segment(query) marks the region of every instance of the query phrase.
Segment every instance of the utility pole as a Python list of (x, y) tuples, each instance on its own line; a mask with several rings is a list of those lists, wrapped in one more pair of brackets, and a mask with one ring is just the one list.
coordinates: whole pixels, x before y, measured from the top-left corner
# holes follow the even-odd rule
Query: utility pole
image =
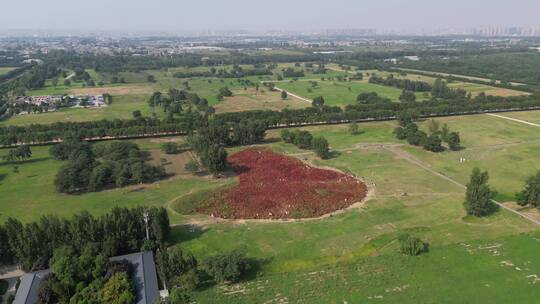
[(148, 240), (150, 239), (149, 234), (149, 229), (148, 224), (149, 218), (149, 214), (147, 210), (144, 210), (143, 214), (143, 218), (145, 223), (146, 233), (146, 239)]

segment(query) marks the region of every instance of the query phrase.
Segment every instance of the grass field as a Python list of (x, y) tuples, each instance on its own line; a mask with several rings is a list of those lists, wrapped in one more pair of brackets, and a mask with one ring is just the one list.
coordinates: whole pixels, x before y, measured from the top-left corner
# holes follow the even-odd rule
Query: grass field
[[(113, 103), (109, 106), (98, 108), (65, 108), (58, 111), (40, 114), (20, 115), (12, 117), (8, 120), (0, 121), (0, 125), (26, 125), (35, 123), (46, 124), (57, 122), (78, 121), (90, 121), (104, 119), (127, 119), (132, 118), (132, 112), (139, 109), (145, 115), (149, 116), (153, 112), (147, 103), (147, 96), (143, 95), (122, 95), (114, 97)], [(155, 111), (162, 116), (162, 111)]]
[[(312, 99), (318, 96), (323, 96), (327, 105), (334, 106), (339, 105), (356, 104), (357, 102), (356, 98), (361, 93), (376, 92), (380, 96), (388, 98), (396, 102), (401, 94), (401, 90), (395, 88), (360, 82), (348, 82), (326, 81), (320, 81), (319, 79), (317, 87), (312, 87), (311, 83), (307, 81), (279, 82), (275, 85), (282, 89), (303, 97), (310, 99)], [(418, 94), (417, 98), (421, 98), (422, 94)]]
[[(488, 95), (508, 97), (509, 96), (513, 96), (528, 95), (529, 93), (510, 89), (494, 87), (488, 85), (459, 81), (456, 81), (449, 83), (449, 87), (457, 89), (457, 88), (461, 88), (475, 96), (482, 92), (486, 93)], [(364, 81), (368, 82), (369, 76), (375, 74), (381, 77), (387, 77), (392, 75), (396, 78), (407, 79), (415, 81), (421, 81), (431, 83), (435, 82), (436, 78), (417, 74), (414, 74), (415, 70), (403, 69), (405, 73), (403, 76), (399, 73), (376, 70), (366, 70), (360, 71), (365, 74)], [(473, 77), (459, 76), (473, 80), (489, 81), (489, 80)], [(332, 69), (340, 70), (340, 67), (336, 65), (331, 65)], [(450, 76), (450, 75), (442, 73), (443, 76)], [(420, 73), (424, 71), (416, 71)]]
[(13, 67), (0, 67), (0, 75), (6, 74), (7, 73), (17, 68)]
[[(287, 223), (233, 222), (214, 222), (210, 217), (198, 215), (180, 215), (170, 210), (172, 224), (191, 224), (194, 229), (183, 226), (175, 227), (170, 241), (192, 252), (200, 258), (228, 250), (241, 249), (259, 262), (257, 274), (238, 284), (204, 289), (193, 294), (197, 303), (381, 303), (507, 303), (511, 300), (523, 303), (533, 303), (540, 295), (535, 279), (540, 273), (540, 257), (536, 254), (540, 237), (537, 226), (503, 209), (486, 218), (477, 219), (466, 216), (462, 204), (465, 190), (372, 143), (399, 143), (392, 134), (395, 122), (360, 124), (361, 134), (353, 136), (347, 133), (347, 125), (310, 127), (305, 129), (327, 138), (333, 149), (342, 150), (329, 160), (318, 160), (312, 153), (275, 140), (280, 135), (278, 130), (268, 131), (268, 146), (279, 152), (291, 154), (321, 166), (335, 167), (362, 177), (376, 189), (374, 195), (364, 207), (322, 220)], [(46, 147), (35, 147), (33, 160), (17, 164), (0, 163), (0, 221), (5, 221), (10, 215), (25, 221), (37, 220), (42, 214), (53, 213), (67, 216), (84, 209), (99, 215), (116, 206), (160, 206), (194, 204), (205, 194), (234, 181), (230, 178), (218, 180), (187, 176), (175, 177), (158, 183), (72, 196), (55, 194), (52, 184), (55, 172), (62, 163), (49, 158)], [(536, 170), (540, 156), (538, 128), (486, 115), (437, 119), (460, 133), (465, 150), (433, 154), (407, 145), (399, 148), (438, 171), (463, 183), (467, 182), (472, 166), (478, 166), (489, 171), (493, 188), (498, 191), (500, 198), (509, 198), (520, 189), (525, 178)], [(414, 233), (430, 244), (429, 252), (418, 257), (406, 257), (397, 253), (397, 236), (404, 232)], [(147, 139), (137, 141), (143, 149), (157, 149), (165, 139)], [(529, 117), (538, 117), (536, 112), (518, 114)], [(463, 156), (468, 160), (462, 165), (456, 161)]]

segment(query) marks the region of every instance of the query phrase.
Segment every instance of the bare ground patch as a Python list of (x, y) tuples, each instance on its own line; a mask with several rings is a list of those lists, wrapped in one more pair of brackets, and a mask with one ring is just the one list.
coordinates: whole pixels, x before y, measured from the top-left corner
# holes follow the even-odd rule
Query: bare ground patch
[(185, 169), (185, 165), (193, 159), (190, 152), (187, 151), (176, 154), (166, 154), (161, 151), (157, 150), (152, 150), (150, 163), (157, 165), (163, 165), (165, 168), (167, 173), (182, 176), (189, 175), (193, 174)]
[(280, 92), (270, 92), (266, 90), (263, 92), (262, 90), (258, 92), (252, 88), (247, 89), (249, 90), (243, 90), (237, 91), (233, 97), (226, 98), (220, 103), (215, 105), (214, 107), (218, 113), (233, 112), (256, 110), (272, 110), (295, 109), (304, 108), (306, 107), (306, 103), (293, 98), (281, 99)]

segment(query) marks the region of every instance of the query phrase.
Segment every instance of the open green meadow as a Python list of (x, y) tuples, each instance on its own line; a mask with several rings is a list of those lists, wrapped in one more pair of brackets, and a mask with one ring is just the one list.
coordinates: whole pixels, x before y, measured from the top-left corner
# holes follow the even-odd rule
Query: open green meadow
[(0, 75), (3, 75), (17, 68), (13, 67), (0, 67)]
[[(197, 303), (439, 303), (484, 303), (533, 303), (540, 295), (537, 278), (540, 274), (540, 257), (537, 253), (540, 240), (538, 226), (503, 209), (485, 218), (478, 219), (466, 216), (463, 206), (464, 189), (410, 161), (417, 161), (461, 183), (466, 183), (474, 165), (489, 171), (491, 184), (501, 200), (511, 200), (515, 192), (520, 190), (526, 177), (537, 170), (540, 157), (540, 128), (486, 115), (441, 118), (437, 120), (460, 133), (464, 149), (457, 152), (447, 151), (437, 154), (411, 147), (393, 137), (394, 122), (379, 122), (359, 124), (362, 134), (350, 135), (346, 125), (306, 127), (312, 134), (325, 136), (336, 153), (332, 159), (320, 160), (313, 153), (279, 141), (279, 130), (269, 130), (264, 146), (301, 158), (320, 166), (334, 167), (361, 177), (374, 188), (373, 196), (360, 208), (324, 219), (292, 222), (221, 221), (200, 215), (181, 215), (173, 211), (185, 204), (195, 204), (204, 194), (234, 182), (233, 178), (215, 179), (182, 175), (149, 185), (136, 185), (124, 188), (71, 196), (56, 194), (53, 187), (54, 174), (62, 162), (50, 159), (46, 147), (33, 147), (32, 160), (13, 164), (0, 163), (1, 222), (12, 216), (27, 222), (49, 213), (67, 216), (82, 210), (101, 215), (115, 206), (168, 206), (174, 228), (170, 242), (186, 249), (201, 258), (233, 249), (243, 249), (248, 256), (257, 260), (257, 271), (239, 283), (200, 290), (193, 295)], [(397, 236), (405, 232), (413, 233), (430, 244), (429, 252), (416, 257), (407, 257), (398, 253)], [(165, 139), (146, 139), (136, 141), (143, 149), (155, 151)], [(540, 112), (511, 113), (532, 121)]]
[[(147, 103), (147, 96), (141, 95), (121, 95), (115, 96), (111, 105), (98, 108), (64, 108), (57, 111), (39, 114), (19, 115), (12, 117), (8, 120), (0, 121), (0, 125), (16, 125), (41, 124), (48, 124), (57, 122), (82, 121), (91, 121), (105, 119), (127, 119), (132, 118), (132, 112), (139, 109), (145, 116), (150, 116), (152, 112), (151, 108)], [(156, 109), (156, 113), (160, 116), (164, 116), (160, 109)]]
[[(325, 100), (325, 105), (336, 106), (340, 106), (357, 103), (357, 96), (361, 93), (366, 93), (375, 92), (380, 96), (388, 98), (394, 101), (398, 101), (402, 91), (396, 88), (362, 82), (341, 82), (324, 80), (326, 81), (317, 80), (317, 86), (314, 87), (311, 82), (307, 81), (276, 82), (276, 86), (282, 89), (305, 98), (312, 99), (318, 96), (323, 96)], [(417, 94), (418, 100), (422, 99), (422, 94)]]

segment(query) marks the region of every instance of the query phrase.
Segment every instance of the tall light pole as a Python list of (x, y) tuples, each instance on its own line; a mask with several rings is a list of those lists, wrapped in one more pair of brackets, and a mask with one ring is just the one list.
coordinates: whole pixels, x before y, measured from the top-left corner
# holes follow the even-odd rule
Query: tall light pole
[(149, 234), (149, 229), (148, 224), (149, 218), (149, 214), (147, 210), (144, 210), (143, 214), (143, 218), (145, 223), (146, 233), (146, 237), (148, 241), (150, 239)]

